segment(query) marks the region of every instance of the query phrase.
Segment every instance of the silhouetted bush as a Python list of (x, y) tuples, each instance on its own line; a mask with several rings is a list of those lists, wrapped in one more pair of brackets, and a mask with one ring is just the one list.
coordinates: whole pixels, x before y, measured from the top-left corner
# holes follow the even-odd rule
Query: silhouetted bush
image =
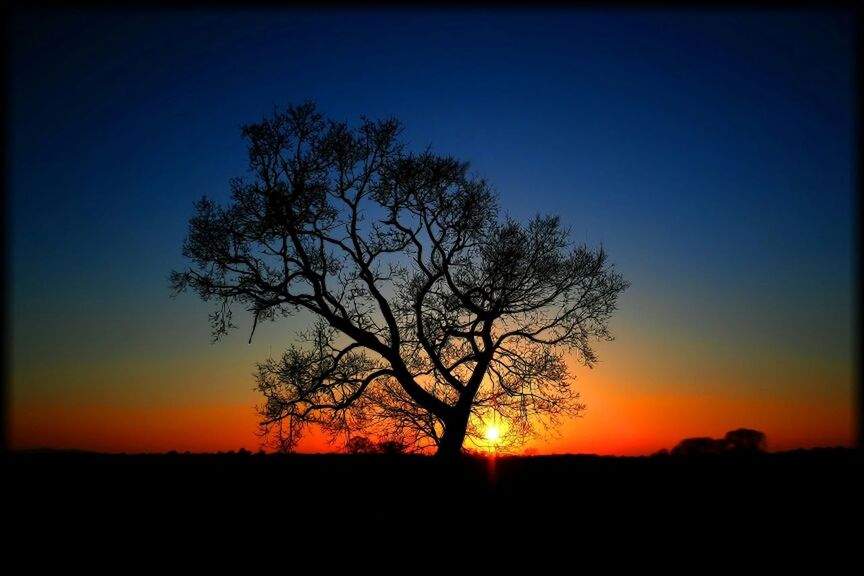
[(708, 437), (699, 437), (697, 438), (690, 438), (682, 440), (672, 451), (672, 455), (682, 455), (686, 456), (695, 455), (720, 454), (727, 450), (727, 441), (715, 439)]
[(377, 452), (377, 446), (370, 440), (363, 436), (356, 436), (349, 439), (346, 444), (346, 451), (351, 454), (371, 454)]
[(725, 439), (730, 445), (730, 449), (740, 452), (764, 452), (766, 448), (766, 437), (763, 432), (751, 429), (743, 428), (727, 432)]
[(729, 453), (757, 453), (765, 451), (766, 437), (763, 432), (751, 429), (742, 428), (727, 432), (723, 439), (716, 439), (708, 437), (689, 438), (683, 440), (673, 448), (671, 454), (687, 456), (694, 455), (711, 455)]
[(391, 455), (402, 454), (404, 451), (404, 446), (399, 442), (395, 440), (388, 440), (386, 441), (380, 442), (377, 446), (378, 451), (383, 454)]

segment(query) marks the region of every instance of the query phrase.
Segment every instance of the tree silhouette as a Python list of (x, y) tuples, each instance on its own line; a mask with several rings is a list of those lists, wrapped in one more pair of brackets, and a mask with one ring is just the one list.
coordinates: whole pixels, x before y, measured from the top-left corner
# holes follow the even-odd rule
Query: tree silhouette
[(735, 454), (764, 452), (766, 447), (766, 435), (761, 431), (743, 428), (727, 432), (723, 439), (717, 439), (708, 437), (688, 438), (683, 440), (672, 449), (672, 455), (685, 456), (696, 455), (733, 453)]
[(291, 450), (309, 422), (336, 434), (362, 430), (399, 438), (403, 446), (434, 446), (441, 455), (459, 454), (466, 435), (494, 413), (515, 434), (527, 434), (584, 408), (572, 388), (563, 356), (570, 350), (588, 367), (597, 360), (590, 344), (593, 339), (612, 339), (606, 325), (627, 282), (609, 264), (604, 250), (572, 245), (557, 216), (537, 216), (525, 225), (500, 215), (495, 196), (485, 180), (469, 175), (467, 163), (427, 152), (411, 154), (401, 142), (399, 122), (363, 120), (356, 129), (324, 118), (309, 101), (241, 129), (249, 148), (250, 178), (231, 181), (231, 201), (224, 207), (206, 198), (199, 201), (182, 250), (192, 267), (170, 275), (175, 293), (192, 288), (203, 300), (217, 303), (211, 319), (215, 340), (232, 328), (231, 307), (239, 303), (252, 315), (252, 335), (258, 322), (304, 311), (316, 319), (309, 330), (279, 358), (269, 358), (258, 365), (257, 385), (265, 400), (260, 408), (262, 432), (282, 448)]
[(766, 435), (760, 431), (751, 429), (741, 428), (727, 432), (724, 439), (729, 445), (731, 449), (740, 452), (764, 452), (766, 447)]
[(349, 439), (346, 444), (346, 451), (351, 454), (368, 454), (377, 453), (378, 451), (377, 447), (374, 442), (363, 436), (354, 436)]
[(715, 439), (710, 437), (697, 437), (684, 439), (675, 446), (672, 451), (672, 455), (679, 456), (722, 454), (728, 450), (728, 443), (724, 440)]

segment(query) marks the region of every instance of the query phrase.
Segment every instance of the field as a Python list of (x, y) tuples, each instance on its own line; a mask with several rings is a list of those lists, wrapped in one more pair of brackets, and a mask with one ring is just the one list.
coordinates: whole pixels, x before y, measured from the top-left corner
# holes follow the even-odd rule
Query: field
[(24, 554), (34, 542), (67, 547), (70, 562), (88, 566), (96, 559), (74, 542), (112, 548), (121, 558), (170, 557), (177, 551), (213, 561), (227, 551), (256, 557), (291, 554), (369, 562), (375, 570), (382, 562), (404, 555), (412, 559), (429, 547), (447, 554), (429, 559), (440, 562), (464, 549), (478, 562), (511, 568), (513, 562), (528, 563), (532, 572), (574, 561), (595, 548), (620, 547), (630, 561), (645, 562), (651, 554), (665, 566), (673, 559), (692, 569), (691, 555), (700, 557), (701, 570), (723, 560), (733, 569), (745, 558), (751, 568), (755, 559), (773, 566), (778, 548), (788, 563), (810, 558), (826, 573), (838, 572), (859, 547), (856, 523), (861, 512), (859, 451), (848, 449), (825, 449), (738, 457), (673, 457), (625, 458), (578, 456), (471, 458), (447, 465), (430, 457), (367, 455), (299, 455), (217, 454), (115, 455), (55, 452), (6, 454), (5, 483), (9, 498), (3, 514), (8, 526), (14, 526), (7, 549)]
[(7, 486), (16, 494), (60, 507), (104, 504), (119, 500), (130, 506), (201, 505), (283, 505), (295, 508), (311, 507), (375, 508), (393, 505), (405, 510), (433, 503), (466, 504), (473, 508), (494, 507), (561, 508), (597, 511), (611, 507), (658, 506), (709, 510), (753, 504), (780, 509), (793, 503), (798, 510), (838, 507), (852, 503), (861, 482), (859, 451), (839, 448), (764, 454), (691, 457), (602, 457), (585, 455), (483, 458), (468, 458), (449, 464), (430, 457), (405, 455), (274, 455), (249, 453), (116, 455), (76, 452), (20, 452), (7, 454)]

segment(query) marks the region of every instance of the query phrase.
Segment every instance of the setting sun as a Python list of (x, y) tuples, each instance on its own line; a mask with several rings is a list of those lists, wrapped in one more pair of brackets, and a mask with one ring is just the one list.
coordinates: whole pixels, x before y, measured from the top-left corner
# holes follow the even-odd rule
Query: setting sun
[(497, 443), (500, 438), (500, 429), (495, 425), (489, 425), (486, 430), (486, 439), (493, 443)]

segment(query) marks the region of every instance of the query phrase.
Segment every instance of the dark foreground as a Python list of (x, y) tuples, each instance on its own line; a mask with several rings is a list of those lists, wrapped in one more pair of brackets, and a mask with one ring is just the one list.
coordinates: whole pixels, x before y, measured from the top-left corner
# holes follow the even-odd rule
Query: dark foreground
[(114, 455), (79, 453), (6, 453), (4, 471), (8, 507), (5, 514), (7, 526), (18, 526), (17, 536), (27, 540), (57, 533), (72, 535), (95, 528), (106, 538), (116, 537), (129, 528), (156, 526), (154, 535), (212, 530), (250, 530), (265, 534), (276, 526), (281, 538), (298, 531), (314, 539), (313, 534), (347, 531), (352, 537), (401, 538), (425, 529), (428, 537), (442, 538), (449, 529), (455, 544), (463, 538), (483, 540), (491, 534), (509, 538), (574, 538), (583, 533), (613, 538), (628, 534), (646, 538), (670, 532), (700, 538), (721, 533), (737, 539), (760, 539), (781, 534), (813, 543), (812, 538), (826, 538), (840, 547), (851, 525), (860, 527), (862, 477), (858, 450), (824, 449), (771, 454), (680, 457), (623, 458), (576, 456), (483, 459), (470, 458), (451, 464), (420, 456), (276, 455), (236, 454), (196, 455)]
[(436, 504), (475, 510), (521, 509), (525, 511), (576, 510), (584, 512), (649, 508), (720, 512), (756, 506), (760, 509), (793, 507), (800, 512), (824, 510), (860, 510), (860, 454), (857, 450), (836, 448), (768, 454), (691, 457), (615, 457), (575, 456), (471, 458), (448, 464), (430, 457), (370, 455), (314, 455), (214, 454), (116, 455), (68, 452), (8, 452), (5, 483), (10, 494), (34, 507), (57, 509), (107, 508), (116, 512), (197, 507), (324, 509), (360, 510), (394, 508), (406, 512)]
[[(124, 560), (124, 572), (132, 563), (182, 552), (213, 562), (230, 555), (277, 560), (316, 553), (317, 560), (363, 561), (379, 567), (403, 556), (424, 558), (423, 566), (467, 556), (507, 568), (526, 561), (531, 574), (576, 562), (585, 554), (602, 554), (603, 562), (678, 563), (697, 575), (725, 561), (730, 570), (768, 568), (780, 558), (797, 566), (807, 559), (823, 573), (838, 573), (860, 547), (861, 485), (860, 452), (846, 448), (745, 456), (621, 458), (578, 456), (485, 459), (471, 458), (445, 464), (430, 457), (319, 455), (110, 455), (79, 453), (6, 453), (4, 471), (6, 527), (11, 528), (5, 549), (34, 563), (48, 558), (78, 566), (114, 558), (95, 554), (100, 550), (113, 550)], [(33, 544), (46, 551), (44, 555), (31, 555)]]

